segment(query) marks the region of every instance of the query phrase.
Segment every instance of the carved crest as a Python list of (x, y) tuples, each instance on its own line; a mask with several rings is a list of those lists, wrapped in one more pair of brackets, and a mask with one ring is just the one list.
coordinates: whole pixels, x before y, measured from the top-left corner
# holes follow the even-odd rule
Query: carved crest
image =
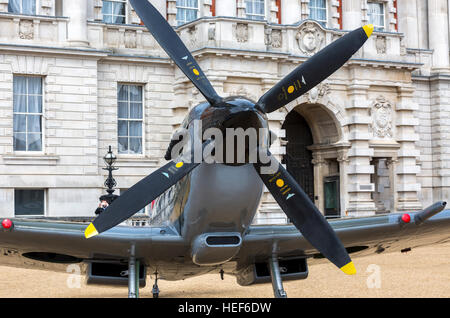
[(235, 28), (235, 33), (237, 41), (242, 43), (243, 42), (247, 42), (248, 40), (248, 25), (243, 23), (238, 23)]
[(307, 55), (310, 56), (318, 52), (322, 48), (324, 41), (324, 33), (322, 29), (315, 23), (310, 21), (303, 24), (298, 31), (296, 37), (298, 44), (300, 50)]
[(274, 48), (280, 48), (282, 45), (282, 35), (281, 30), (272, 30), (271, 37), (271, 46)]
[(137, 46), (137, 36), (135, 31), (131, 30), (127, 30), (126, 32), (125, 30), (125, 47), (128, 48), (136, 48)]
[(197, 27), (195, 26), (191, 26), (187, 31), (189, 35), (189, 40), (191, 47), (195, 46), (197, 43)]
[(216, 25), (215, 23), (211, 23), (209, 24), (208, 33), (208, 40), (214, 41), (216, 38)]
[(377, 53), (380, 54), (385, 54), (386, 52), (386, 38), (381, 36), (377, 36), (376, 41), (376, 45)]
[(27, 20), (21, 20), (19, 26), (19, 37), (22, 39), (26, 39), (30, 40), (34, 38), (34, 26), (33, 21)]
[(313, 88), (308, 92), (308, 102), (311, 103), (316, 103), (323, 97), (329, 94), (330, 92), (330, 88), (328, 83), (320, 83), (320, 84)]
[(253, 100), (257, 100), (258, 98), (254, 93), (254, 91), (252, 91), (242, 85), (235, 87), (229, 91), (229, 96), (243, 96), (249, 98)]
[(371, 128), (375, 137), (384, 138), (393, 136), (392, 129), (392, 106), (390, 102), (383, 96), (379, 96), (375, 101), (372, 106), (371, 110), (372, 122)]

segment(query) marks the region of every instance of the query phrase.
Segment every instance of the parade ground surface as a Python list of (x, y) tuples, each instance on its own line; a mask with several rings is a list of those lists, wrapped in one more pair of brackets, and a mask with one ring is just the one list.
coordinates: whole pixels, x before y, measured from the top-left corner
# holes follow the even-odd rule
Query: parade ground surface
[[(357, 276), (346, 276), (332, 265), (328, 263), (309, 266), (309, 276), (308, 280), (287, 282), (283, 283), (288, 297), (421, 297), (450, 297), (450, 242), (441, 245), (418, 248), (406, 253), (397, 253), (383, 254), (353, 259), (358, 271)], [(84, 277), (81, 278), (81, 288), (68, 288), (69, 273), (56, 273), (38, 270), (26, 270), (0, 266), (0, 274), (2, 278), (2, 283), (0, 287), (0, 298), (21, 297), (127, 297), (127, 287), (85, 286)], [(223, 282), (218, 274), (210, 274), (177, 282), (159, 281), (159, 285), (161, 292), (160, 297), (180, 297), (184, 298), (211, 297), (235, 297), (239, 298), (268, 297), (273, 297), (271, 284), (255, 285), (248, 287), (242, 287), (237, 284), (234, 277), (225, 275)], [(148, 279), (146, 288), (140, 288), (140, 297), (152, 297), (152, 290), (153, 280)]]

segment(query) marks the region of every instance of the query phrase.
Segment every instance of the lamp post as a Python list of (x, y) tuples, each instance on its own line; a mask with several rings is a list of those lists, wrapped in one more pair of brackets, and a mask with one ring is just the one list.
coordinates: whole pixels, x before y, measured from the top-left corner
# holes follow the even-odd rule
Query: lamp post
[(114, 188), (117, 184), (117, 183), (113, 177), (112, 172), (112, 171), (120, 169), (118, 168), (113, 166), (117, 158), (116, 157), (113, 153), (111, 147), (112, 146), (109, 146), (109, 150), (105, 156), (103, 158), (107, 166), (107, 167), (102, 169), (108, 171), (108, 177), (105, 182), (104, 184), (107, 188), (106, 192), (108, 193), (107, 195), (103, 195), (100, 197), (100, 201), (106, 200), (105, 201), (109, 204), (110, 204), (119, 196), (114, 194), (113, 194), (115, 190)]

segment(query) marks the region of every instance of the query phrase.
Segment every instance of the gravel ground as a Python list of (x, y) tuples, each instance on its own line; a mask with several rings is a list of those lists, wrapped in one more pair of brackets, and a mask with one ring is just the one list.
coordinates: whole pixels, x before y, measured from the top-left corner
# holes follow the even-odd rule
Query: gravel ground
[[(358, 274), (354, 276), (346, 276), (329, 263), (309, 266), (309, 279), (301, 281), (293, 281), (284, 283), (284, 287), (289, 297), (432, 297), (450, 297), (450, 243), (426, 248), (419, 248), (406, 253), (383, 254), (354, 259)], [(26, 270), (0, 266), (0, 273), (2, 280), (0, 287), (0, 298), (33, 297), (127, 297), (127, 288), (118, 287), (89, 286), (84, 284), (84, 278), (82, 278), (81, 288), (68, 288), (69, 273), (56, 273), (39, 270)], [(271, 284), (256, 285), (248, 287), (242, 287), (237, 284), (234, 277), (226, 275), (222, 282), (218, 274), (197, 277), (178, 282), (160, 281), (159, 285), (161, 292), (160, 297), (184, 297), (188, 298), (209, 297), (273, 297)], [(153, 281), (148, 279), (146, 287), (140, 290), (140, 297), (152, 297), (151, 292)]]

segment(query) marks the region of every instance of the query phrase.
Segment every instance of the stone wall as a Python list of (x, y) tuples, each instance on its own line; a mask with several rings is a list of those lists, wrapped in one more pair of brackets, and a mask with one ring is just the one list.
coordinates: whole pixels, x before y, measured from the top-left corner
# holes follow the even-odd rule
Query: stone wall
[[(110, 144), (117, 154), (117, 83), (143, 85), (145, 104), (144, 154), (137, 156), (118, 155), (116, 179), (120, 188), (127, 188), (164, 163), (163, 156), (173, 131), (178, 127), (189, 110), (204, 99), (161, 49), (129, 6), (126, 25), (106, 24), (102, 22), (102, 0), (66, 1), (62, 14), (56, 14), (60, 1), (41, 1), (40, 16), (26, 16), (7, 13), (8, 0), (0, 0), (0, 190), (0, 216), (14, 215), (14, 188), (47, 188), (47, 215), (92, 215), (105, 178), (102, 158)], [(414, 210), (450, 196), (450, 119), (448, 42), (434, 35), (446, 25), (444, 38), (448, 39), (448, 8), (445, 0), (430, 0), (428, 10), (425, 0), (398, 0), (398, 13), (390, 0), (380, 0), (386, 7), (386, 32), (376, 32), (350, 62), (319, 86), (268, 117), (270, 126), (280, 138), (285, 135), (281, 127), (289, 111), (299, 111), (308, 121), (314, 134), (314, 160), (316, 203), (323, 210), (322, 181), (337, 164), (341, 177), (341, 215), (372, 215), (378, 210), (381, 202), (392, 211)], [(211, 17), (212, 0), (201, 0), (199, 9), (200, 19), (175, 29), (197, 59), (218, 93), (223, 96), (245, 95), (255, 100), (306, 59), (345, 33), (367, 22), (367, 0), (344, 0), (341, 17), (338, 1), (328, 1), (328, 24), (326, 28), (309, 19), (308, 0), (281, 1), (282, 26), (276, 23), (278, 9), (274, 0), (266, 2), (266, 21), (245, 20), (245, 1), (225, 0), (216, 1), (216, 17)], [(40, 76), (44, 77), (44, 148), (42, 153), (19, 153), (13, 151), (12, 84), (14, 74)], [(271, 196), (265, 192), (257, 222), (285, 222), (285, 218)], [(171, 24), (175, 25), (176, 1), (152, 1)], [(286, 144), (278, 139), (272, 152), (281, 160)]]

